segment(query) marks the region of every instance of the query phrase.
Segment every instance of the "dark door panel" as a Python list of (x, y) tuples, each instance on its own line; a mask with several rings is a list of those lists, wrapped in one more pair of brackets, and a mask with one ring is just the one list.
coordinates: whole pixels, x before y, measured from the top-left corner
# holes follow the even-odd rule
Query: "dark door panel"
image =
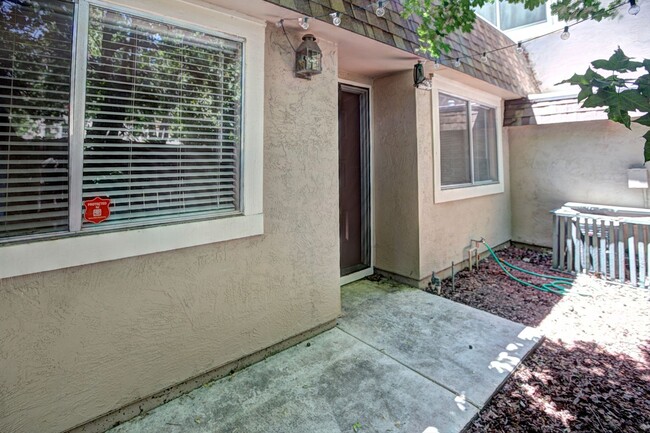
[(340, 256), (341, 274), (346, 275), (370, 266), (369, 188), (368, 93), (365, 89), (341, 85), (339, 92), (339, 178), (340, 234)]

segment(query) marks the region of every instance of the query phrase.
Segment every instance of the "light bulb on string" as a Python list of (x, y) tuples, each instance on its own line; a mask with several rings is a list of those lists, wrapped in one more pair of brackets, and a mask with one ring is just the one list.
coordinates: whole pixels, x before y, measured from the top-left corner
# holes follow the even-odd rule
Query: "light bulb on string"
[(433, 68), (436, 70), (440, 69), (440, 63), (439, 58), (436, 58), (434, 59)]
[(377, 3), (377, 7), (375, 12), (377, 16), (378, 17), (382, 17), (384, 16), (386, 11), (384, 5), (384, 1), (380, 0)]
[(564, 40), (568, 40), (570, 37), (569, 26), (565, 26), (563, 31), (560, 36), (561, 39)]
[(524, 51), (524, 49), (522, 45), (522, 42), (518, 42), (517, 46), (516, 51), (518, 54), (522, 54)]
[(456, 67), (460, 67), (461, 64), (460, 59), (461, 58), (456, 58), (453, 63), (453, 66)]
[(483, 53), (480, 58), (480, 61), (483, 63), (487, 63), (488, 61), (488, 56), (486, 52), (483, 52)]
[(636, 0), (631, 0), (629, 1), (630, 7), (627, 12), (631, 15), (637, 15), (640, 11), (640, 6), (636, 4)]
[(308, 17), (304, 17), (298, 19), (300, 27), (301, 27), (305, 30), (307, 30), (309, 27), (309, 19)]
[(279, 28), (283, 27), (283, 24), (284, 20), (282, 19), (276, 22), (276, 27)]
[(341, 23), (341, 19), (340, 14), (339, 12), (334, 12), (330, 14), (330, 15), (332, 19), (332, 24), (338, 27)]

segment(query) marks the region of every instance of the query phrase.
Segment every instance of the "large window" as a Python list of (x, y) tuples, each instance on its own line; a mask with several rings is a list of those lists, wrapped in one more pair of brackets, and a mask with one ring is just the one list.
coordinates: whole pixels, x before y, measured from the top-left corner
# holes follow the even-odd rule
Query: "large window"
[[(85, 14), (78, 12), (78, 20), (88, 24), (73, 23), (75, 4), (63, 1), (29, 1), (1, 0), (0, 5), (0, 33), (3, 42), (0, 48), (0, 241), (39, 235), (102, 230), (122, 226), (137, 226), (238, 214), (241, 210), (242, 64), (243, 45), (241, 41), (138, 17), (122, 11), (109, 10), (81, 2)], [(93, 199), (100, 200), (105, 208), (96, 210), (98, 218), (90, 217), (83, 204)], [(77, 129), (71, 128), (71, 117), (80, 121)]]
[(203, 5), (149, 0), (0, 0), (0, 259), (0, 278), (27, 274), (260, 235), (264, 232), (263, 203), (263, 121), (265, 24)]
[[(89, 200), (95, 197), (111, 198), (111, 215), (107, 223), (144, 222), (164, 217), (178, 217), (206, 213), (226, 213), (239, 211), (239, 158), (240, 144), (242, 43), (91, 6), (87, 57), (85, 135), (83, 157), (83, 200)], [(84, 221), (83, 227), (95, 225), (89, 221)]]
[(500, 29), (504, 31), (535, 24), (547, 22), (547, 10), (545, 4), (540, 5), (531, 10), (525, 8), (524, 4), (520, 3), (513, 4), (503, 0), (495, 0), (494, 2), (486, 4), (476, 10), (476, 13)]
[(442, 77), (435, 77), (433, 81), (432, 98), (434, 174), (434, 199), (436, 203), (470, 198), (504, 192), (502, 137), (502, 100), (494, 95)]
[(441, 183), (444, 188), (460, 187), (498, 182), (496, 109), (472, 101), (440, 92), (438, 97), (441, 171)]

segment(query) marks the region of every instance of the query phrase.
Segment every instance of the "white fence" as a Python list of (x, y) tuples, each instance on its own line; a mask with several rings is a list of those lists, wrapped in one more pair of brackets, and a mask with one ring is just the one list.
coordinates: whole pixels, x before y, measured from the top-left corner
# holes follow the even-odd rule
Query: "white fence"
[(552, 212), (553, 216), (553, 267), (558, 270), (576, 273), (581, 272), (598, 274), (604, 278), (647, 288), (650, 283), (650, 210), (645, 209), (616, 207), (577, 203), (566, 203), (563, 207)]

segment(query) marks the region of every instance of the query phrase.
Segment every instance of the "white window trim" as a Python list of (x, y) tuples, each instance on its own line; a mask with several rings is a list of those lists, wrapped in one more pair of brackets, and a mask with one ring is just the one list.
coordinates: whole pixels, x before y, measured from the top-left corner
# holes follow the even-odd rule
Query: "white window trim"
[(265, 22), (207, 6), (200, 6), (185, 1), (181, 8), (177, 0), (127, 0), (99, 1), (91, 0), (87, 3), (105, 7), (115, 7), (137, 15), (185, 27), (195, 28), (217, 34), (226, 34), (244, 40), (243, 95), (241, 163), (243, 167), (241, 181), (242, 204), (241, 215), (119, 231), (67, 234), (58, 238), (17, 242), (0, 246), (0, 278), (11, 277), (184, 248), (263, 234), (263, 122), (264, 76)]
[[(504, 171), (502, 141), (503, 103), (501, 98), (492, 94), (484, 92), (460, 83), (440, 77), (434, 77), (432, 81), (432, 112), (434, 187), (434, 203), (440, 203), (502, 193), (504, 192)], [(443, 187), (441, 181), (440, 137), (439, 118), (439, 96), (440, 92), (463, 98), (473, 102), (477, 102), (495, 109), (497, 141), (497, 157), (498, 181), (489, 184), (454, 187)]]
[[(542, 35), (562, 28), (566, 24), (559, 21), (557, 17), (551, 13), (551, 1), (546, 1), (546, 20), (535, 23), (525, 25), (502, 31), (498, 25), (494, 24), (477, 13), (477, 17), (496, 29), (503, 33), (514, 41), (521, 41)], [(496, 18), (499, 24), (500, 18), (497, 5), (496, 10), (497, 13)]]

